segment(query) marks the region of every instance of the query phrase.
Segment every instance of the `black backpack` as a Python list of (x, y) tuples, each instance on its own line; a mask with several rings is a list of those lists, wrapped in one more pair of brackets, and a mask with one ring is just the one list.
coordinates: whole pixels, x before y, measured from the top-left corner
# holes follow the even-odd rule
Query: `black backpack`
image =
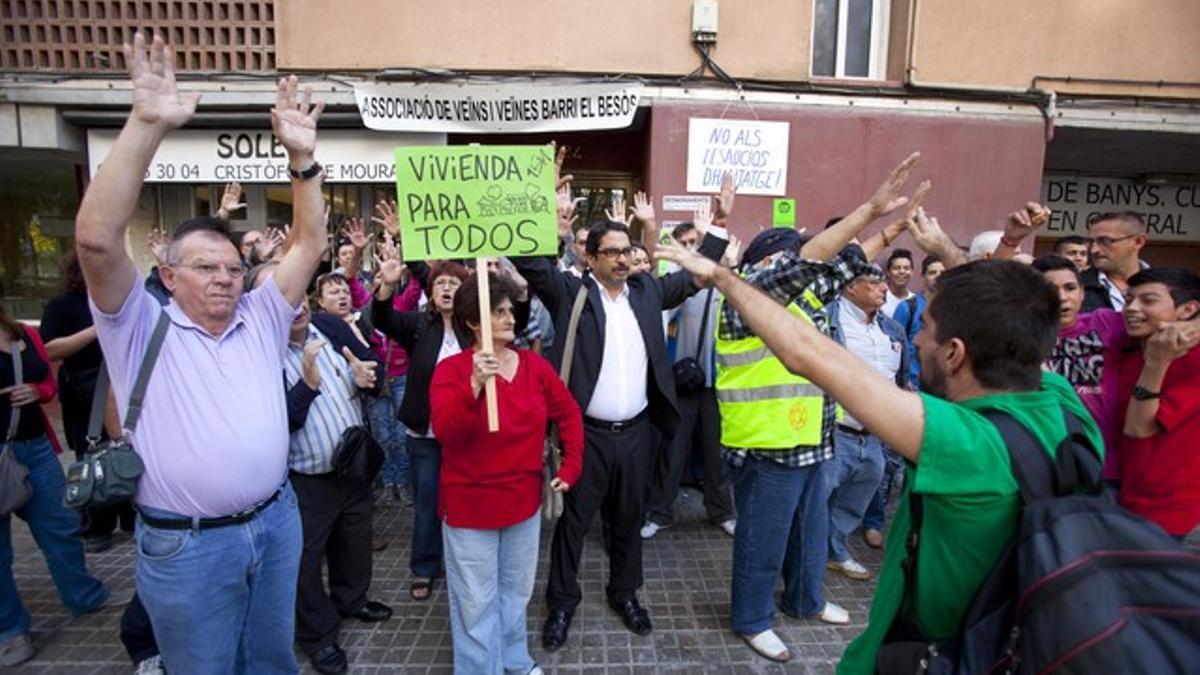
[(1117, 506), (1102, 490), (1102, 463), (1076, 415), (1064, 409), (1069, 433), (1052, 460), (1035, 436), (1008, 414), (992, 410), (983, 414), (997, 427), (1008, 448), (1024, 506), (1018, 528), (969, 604), (957, 637), (936, 643), (925, 639), (912, 613), (922, 513), (921, 496), (910, 491), (911, 526), (904, 569), (906, 585), (904, 601), (880, 650), (876, 665), (879, 674), (971, 675), (985, 673), (1200, 673), (1200, 556), (1189, 552), (1154, 524)]

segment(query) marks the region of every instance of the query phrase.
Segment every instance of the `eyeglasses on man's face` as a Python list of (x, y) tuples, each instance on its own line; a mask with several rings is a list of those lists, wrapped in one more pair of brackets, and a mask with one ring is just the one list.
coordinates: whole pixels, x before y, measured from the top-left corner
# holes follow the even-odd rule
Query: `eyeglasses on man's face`
[(1135, 233), (1119, 237), (1099, 236), (1089, 238), (1092, 244), (1106, 248), (1110, 248), (1116, 243), (1124, 241), (1139, 236)]
[(626, 258), (632, 256), (634, 249), (631, 247), (618, 248), (614, 247), (608, 247), (597, 250), (597, 255), (602, 256), (610, 260), (615, 260), (621, 258)]
[(204, 261), (175, 265), (175, 267), (187, 268), (204, 278), (213, 278), (223, 271), (231, 277), (239, 280), (244, 279), (248, 269), (243, 263), (227, 264), (217, 264)]

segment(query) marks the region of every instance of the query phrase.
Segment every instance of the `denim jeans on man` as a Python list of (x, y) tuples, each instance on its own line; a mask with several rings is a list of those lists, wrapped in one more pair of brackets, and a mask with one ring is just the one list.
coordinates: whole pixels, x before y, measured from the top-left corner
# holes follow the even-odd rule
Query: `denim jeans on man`
[[(179, 530), (154, 528), (138, 518), (136, 537), (139, 554), (135, 574), (137, 592), (151, 618), (161, 655), (168, 672), (213, 674), (244, 673), (256, 675), (299, 672), (293, 649), (297, 578), (303, 540), (297, 500), (289, 482), (284, 484), (277, 499), (251, 520), (243, 524), (202, 530)], [(142, 506), (142, 513), (157, 518), (179, 518), (178, 514)]]
[(889, 501), (891, 489), (896, 480), (896, 474), (903, 475), (904, 465), (903, 460), (896, 453), (885, 446), (884, 453), (885, 462), (884, 467), (884, 474), (879, 486), (867, 508), (862, 520), (864, 530), (872, 530), (883, 531), (886, 523), (886, 508)]
[(750, 456), (742, 466), (733, 468), (733, 488), (738, 520), (734, 541), (731, 604), (731, 622), (734, 632), (751, 636), (773, 627), (775, 607), (773, 595), (776, 581), (782, 572), (785, 587), (778, 606), (788, 614), (810, 616), (820, 613), (825, 605), (822, 589), (827, 546), (828, 518), (824, 473), (821, 463), (802, 467), (791, 467)]
[(447, 580), (454, 651), (454, 672), (475, 675), (525, 675), (536, 665), (529, 652), (526, 628), (526, 610), (533, 591), (538, 557), (540, 529), (540, 512), (510, 527), (492, 530), (460, 528), (443, 525)]
[(847, 547), (847, 537), (858, 527), (869, 504), (879, 487), (884, 468), (883, 443), (879, 438), (869, 433), (851, 431), (840, 425), (836, 433), (833, 460), (824, 463), (826, 485), (828, 493), (829, 527), (829, 559), (838, 562), (844, 562), (852, 557)]
[(404, 424), (396, 417), (406, 390), (406, 377), (401, 375), (388, 378), (387, 391), (376, 397), (370, 397), (365, 410), (373, 437), (384, 448), (385, 460), (381, 468), (381, 479), (385, 487), (405, 485), (409, 483), (409, 459), (406, 452), (406, 441), (407, 435)]
[[(47, 437), (42, 436), (31, 440), (13, 442), (11, 449), (16, 459), (28, 467), (32, 495), (30, 501), (14, 513), (26, 522), (45, 559), (50, 573), (64, 606), (73, 614), (82, 614), (95, 610), (107, 600), (109, 593), (102, 583), (88, 572), (84, 557), (79, 514), (63, 505), (65, 480), (62, 468)], [(29, 632), (30, 616), (21, 602), (13, 575), (14, 552), (11, 533), (12, 517), (0, 517), (0, 643)]]
[(411, 573), (416, 577), (437, 578), (443, 575), (443, 553), (442, 526), (437, 514), (439, 477), (440, 471), (441, 445), (434, 439), (411, 436), (407, 437), (407, 446), (410, 462), (410, 479), (414, 502), (413, 515), (413, 529), (410, 562)]

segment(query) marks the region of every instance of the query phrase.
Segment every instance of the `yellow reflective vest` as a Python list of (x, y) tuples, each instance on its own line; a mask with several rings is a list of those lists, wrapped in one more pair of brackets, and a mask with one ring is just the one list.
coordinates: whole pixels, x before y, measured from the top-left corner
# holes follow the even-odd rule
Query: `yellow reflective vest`
[[(721, 418), (721, 442), (724, 447), (766, 450), (790, 450), (795, 447), (820, 445), (822, 438), (824, 392), (806, 378), (790, 373), (757, 336), (734, 340), (722, 340), (718, 331), (716, 342), (717, 372), (715, 386)], [(823, 308), (823, 303), (810, 291), (806, 291), (802, 300), (817, 311)], [(811, 324), (813, 320), (797, 305), (793, 303), (787, 307), (792, 313)]]

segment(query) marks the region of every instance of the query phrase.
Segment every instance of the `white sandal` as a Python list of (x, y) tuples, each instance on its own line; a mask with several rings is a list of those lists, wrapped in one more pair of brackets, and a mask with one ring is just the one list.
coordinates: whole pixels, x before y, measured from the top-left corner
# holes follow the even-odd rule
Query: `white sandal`
[(790, 661), (792, 657), (792, 653), (773, 630), (769, 629), (752, 636), (741, 635), (742, 639), (758, 654), (772, 661), (780, 663)]

